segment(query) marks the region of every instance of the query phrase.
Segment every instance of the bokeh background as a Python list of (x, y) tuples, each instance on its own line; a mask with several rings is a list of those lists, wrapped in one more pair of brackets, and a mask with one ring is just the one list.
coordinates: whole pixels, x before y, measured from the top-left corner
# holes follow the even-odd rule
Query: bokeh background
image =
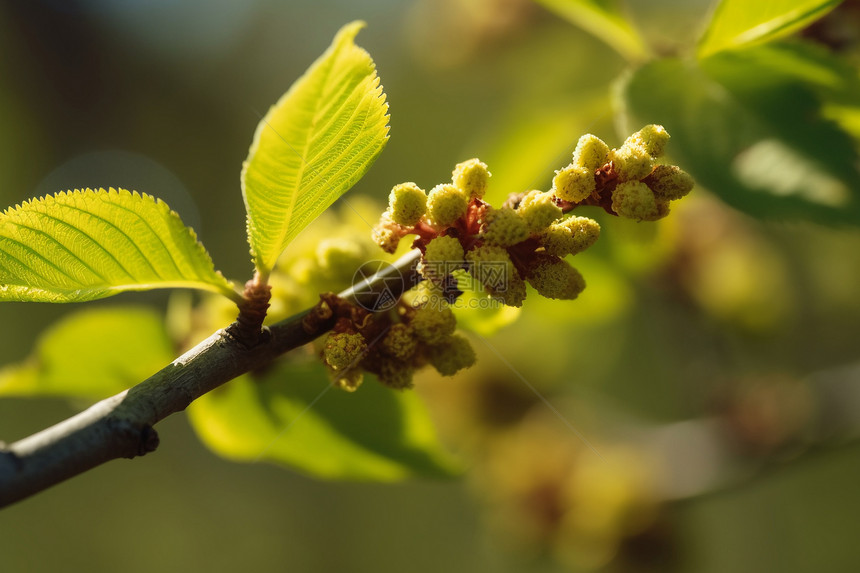
[[(132, 461), (115, 461), (0, 512), (0, 571), (79, 571), (488, 571), (849, 571), (860, 567), (860, 491), (860, 349), (860, 234), (856, 229), (756, 221), (698, 189), (667, 220), (648, 226), (600, 217), (604, 232), (599, 245), (576, 259), (590, 286), (578, 301), (552, 304), (530, 299), (517, 323), (473, 339), (480, 365), (451, 380), (425, 375), (418, 382), (444, 442), (462, 461), (464, 476), (450, 481), (418, 480), (393, 485), (318, 481), (276, 466), (232, 464), (205, 450), (180, 414), (158, 425), (162, 443), (157, 453)], [(242, 281), (251, 275), (238, 174), (257, 123), (267, 109), (325, 48), (340, 25), (357, 18), (369, 24), (357, 39), (374, 57), (391, 106), (391, 142), (376, 164), (348, 197), (367, 195), (382, 202), (393, 184), (413, 179), (426, 188), (446, 179), (454, 163), (477, 155), (490, 165), (497, 196), (530, 188), (548, 189), (553, 170), (565, 165), (579, 135), (589, 131), (618, 146), (609, 88), (626, 64), (606, 45), (527, 0), (203, 1), (37, 1), (0, 3), (0, 202), (7, 205), (68, 188), (120, 186), (160, 196), (193, 227), (225, 275)], [(707, 1), (656, 0), (627, 3), (639, 28), (667, 54), (697, 35), (709, 8)], [(0, 364), (25, 358), (41, 330), (75, 308), (5, 302), (0, 309)], [(82, 406), (59, 400), (0, 399), (0, 440), (13, 441), (69, 416)], [(841, 48), (858, 63), (856, 5), (848, 2), (813, 34), (838, 34)], [(120, 296), (164, 310), (168, 295), (159, 292)]]

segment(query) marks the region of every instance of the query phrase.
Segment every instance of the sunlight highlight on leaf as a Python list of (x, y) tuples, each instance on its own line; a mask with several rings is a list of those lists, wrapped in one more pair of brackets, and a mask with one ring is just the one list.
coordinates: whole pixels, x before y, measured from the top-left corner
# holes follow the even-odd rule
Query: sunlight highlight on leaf
[(124, 291), (146, 290), (160, 288), (194, 288), (215, 292), (236, 300), (240, 297), (225, 278), (214, 269), (211, 259), (194, 234), (166, 204), (149, 196), (111, 188), (107, 190), (76, 190), (32, 200), (5, 211), (0, 217), (0, 301), (79, 302), (108, 297)]
[(626, 58), (633, 61), (643, 59), (648, 53), (648, 49), (638, 32), (631, 24), (623, 12), (622, 7), (617, 0), (536, 0), (537, 2), (604, 41)]
[(810, 24), (824, 15), (841, 3), (841, 0), (773, 0), (754, 2), (747, 0), (723, 0), (717, 8), (708, 28), (700, 42), (697, 55), (703, 58), (718, 52), (773, 40), (785, 36)]
[(259, 124), (242, 172), (242, 186), (248, 217), (248, 234), (255, 266), (264, 276), (268, 275), (285, 247), (311, 222), (360, 179), (378, 156), (388, 139), (388, 108), (371, 56), (352, 42), (364, 23), (353, 22), (340, 30), (329, 48), (269, 111)]

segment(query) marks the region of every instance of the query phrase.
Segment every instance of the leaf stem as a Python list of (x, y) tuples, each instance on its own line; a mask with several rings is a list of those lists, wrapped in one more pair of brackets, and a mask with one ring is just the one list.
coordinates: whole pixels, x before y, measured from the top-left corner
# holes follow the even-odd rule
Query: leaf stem
[(238, 288), (234, 287), (232, 288), (221, 291), (221, 295), (222, 294), (233, 302), (238, 306), (241, 306), (245, 299), (242, 292)]

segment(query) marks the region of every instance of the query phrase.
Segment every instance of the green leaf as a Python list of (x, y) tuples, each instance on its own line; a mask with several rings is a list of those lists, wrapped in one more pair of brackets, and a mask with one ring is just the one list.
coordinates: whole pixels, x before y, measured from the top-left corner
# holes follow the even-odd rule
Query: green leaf
[(647, 123), (663, 124), (672, 137), (667, 151), (675, 162), (694, 176), (699, 183), (735, 207), (758, 217), (774, 219), (799, 218), (823, 222), (860, 224), (860, 176), (854, 142), (835, 124), (822, 118), (820, 103), (809, 85), (759, 60), (747, 58), (744, 54), (726, 52), (708, 59), (700, 65), (690, 62), (667, 60), (650, 63), (627, 77), (619, 86), (620, 103), (624, 109), (628, 131)]
[(766, 67), (774, 74), (780, 74), (787, 80), (802, 82), (808, 89), (812, 90), (823, 104), (825, 116), (835, 120), (856, 139), (860, 139), (860, 131), (850, 118), (850, 114), (857, 114), (860, 110), (860, 74), (857, 67), (845, 58), (817, 44), (797, 39), (773, 43), (754, 48), (732, 53), (732, 58), (748, 61), (747, 66)]
[(204, 443), (218, 454), (237, 461), (252, 462), (264, 460), (288, 466), (315, 477), (334, 479), (393, 481), (419, 476), (446, 476), (452, 473), (452, 464), (436, 440), (432, 425), (417, 395), (410, 391), (403, 392), (393, 391), (368, 378), (354, 394), (331, 387), (325, 368), (317, 361), (301, 364), (280, 363), (260, 380), (245, 375), (195, 401), (188, 410), (192, 425)]
[(747, 0), (723, 0), (716, 9), (709, 26), (699, 44), (698, 51), (699, 57), (705, 57), (723, 51), (771, 41), (788, 35), (810, 24), (823, 16), (840, 4), (842, 0), (769, 0), (765, 2), (755, 2)]
[(5, 211), (0, 217), (0, 301), (77, 302), (108, 297), (124, 291), (174, 287), (194, 288), (216, 292), (235, 299), (239, 296), (225, 278), (214, 270), (211, 260), (191, 229), (184, 226), (177, 214), (161, 201), (122, 189), (88, 190), (61, 193), (29, 201)]
[(145, 379), (157, 371), (173, 358), (173, 352), (163, 324), (163, 319), (153, 310), (143, 307), (110, 306), (79, 311), (63, 318), (42, 334), (31, 357), (19, 364), (5, 367), (0, 372), (0, 396), (61, 396), (98, 400), (115, 394)]
[(617, 0), (536, 0), (537, 2), (604, 41), (629, 60), (640, 60), (645, 58), (649, 51), (636, 29), (632, 26), (625, 16), (621, 2)]
[[(860, 74), (857, 67), (844, 58), (816, 43), (794, 38), (786, 41), (776, 42), (737, 52), (720, 55), (724, 58), (734, 58), (728, 61), (745, 61), (751, 66), (770, 68), (772, 74), (778, 74), (785, 78), (803, 83), (825, 100), (860, 105)], [(714, 58), (718, 63), (721, 58)]]
[(259, 124), (242, 172), (242, 189), (248, 215), (248, 234), (255, 266), (266, 277), (286, 246), (311, 222), (360, 179), (378, 156), (388, 139), (388, 109), (371, 56), (352, 42), (364, 23), (353, 22), (340, 30), (329, 48), (269, 111)]

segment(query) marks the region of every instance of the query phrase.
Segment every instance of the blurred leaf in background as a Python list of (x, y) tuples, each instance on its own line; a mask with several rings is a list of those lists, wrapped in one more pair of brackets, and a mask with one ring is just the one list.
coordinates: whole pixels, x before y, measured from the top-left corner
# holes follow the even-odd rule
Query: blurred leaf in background
[(0, 396), (56, 396), (97, 400), (113, 395), (147, 378), (172, 360), (173, 349), (164, 327), (164, 318), (151, 308), (140, 306), (112, 306), (80, 311), (67, 316), (42, 334), (32, 355), (20, 365), (9, 365), (0, 371)]
[(320, 478), (382, 481), (389, 482), (422, 476), (433, 477), (451, 476), (454, 469), (453, 462), (437, 442), (432, 424), (414, 392), (392, 392), (374, 380), (366, 381), (355, 395), (332, 388), (326, 370), (320, 362), (311, 357), (307, 363), (282, 363), (259, 379), (246, 375), (196, 401), (189, 410), (191, 423), (205, 444), (221, 455), (233, 460), (250, 462), (267, 461), (278, 462)]
[(539, 0), (539, 2), (554, 12), (605, 41), (629, 60), (642, 59), (648, 55), (648, 48), (629, 18), (623, 3), (617, 0)]
[(804, 218), (825, 222), (856, 224), (860, 218), (860, 174), (857, 167), (857, 152), (851, 138), (835, 124), (822, 118), (822, 107), (812, 91), (802, 82), (771, 68), (763, 57), (747, 58), (721, 53), (699, 64), (678, 60), (657, 61), (637, 70), (619, 86), (621, 117), (627, 124), (637, 125), (646, 117), (665, 125), (673, 136), (672, 152), (703, 186), (716, 193), (731, 205), (759, 217), (775, 219)]

